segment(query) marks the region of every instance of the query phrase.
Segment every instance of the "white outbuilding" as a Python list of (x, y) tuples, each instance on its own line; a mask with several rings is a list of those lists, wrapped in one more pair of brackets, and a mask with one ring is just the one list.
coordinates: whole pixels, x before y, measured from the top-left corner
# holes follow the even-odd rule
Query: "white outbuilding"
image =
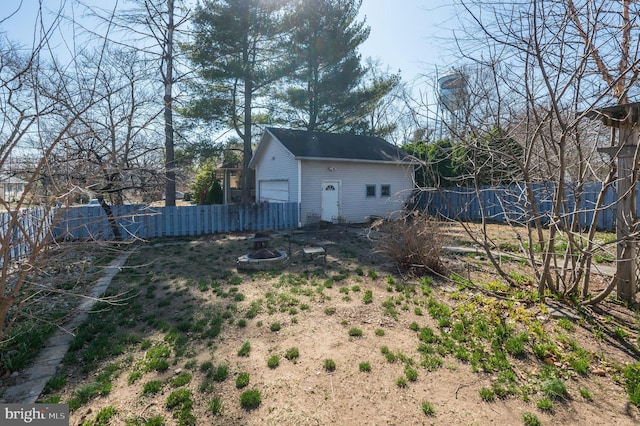
[(266, 128), (249, 166), (255, 170), (256, 188), (256, 202), (296, 202), (300, 204), (300, 217), (302, 221), (310, 215), (319, 215), (322, 221), (344, 220), (349, 223), (365, 223), (372, 217), (394, 217), (402, 210), (414, 187), (414, 171), (415, 163), (407, 153), (379, 137), (274, 128)]

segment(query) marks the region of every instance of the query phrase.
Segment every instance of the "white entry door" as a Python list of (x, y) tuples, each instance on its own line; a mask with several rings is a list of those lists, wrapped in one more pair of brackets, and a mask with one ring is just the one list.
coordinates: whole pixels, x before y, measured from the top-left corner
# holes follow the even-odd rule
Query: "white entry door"
[(322, 209), (321, 220), (330, 222), (332, 218), (340, 215), (340, 181), (322, 181), (321, 203)]

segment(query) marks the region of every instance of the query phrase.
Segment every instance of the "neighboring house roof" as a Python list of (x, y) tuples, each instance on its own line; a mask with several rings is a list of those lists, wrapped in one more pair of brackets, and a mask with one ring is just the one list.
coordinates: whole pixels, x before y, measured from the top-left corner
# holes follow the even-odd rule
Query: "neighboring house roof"
[[(411, 156), (401, 149), (378, 137), (347, 134), (313, 132), (302, 130), (293, 130), (267, 127), (265, 131), (272, 135), (297, 159), (331, 160), (346, 161), (408, 163), (413, 163)], [(251, 167), (258, 157), (262, 144), (260, 143), (251, 161)]]

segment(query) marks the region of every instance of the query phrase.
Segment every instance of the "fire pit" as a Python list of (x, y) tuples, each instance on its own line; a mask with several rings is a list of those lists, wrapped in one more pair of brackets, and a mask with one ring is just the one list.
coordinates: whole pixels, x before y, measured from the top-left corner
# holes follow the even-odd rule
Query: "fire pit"
[(267, 270), (280, 269), (286, 267), (289, 262), (288, 254), (284, 251), (267, 247), (270, 240), (269, 235), (260, 234), (256, 234), (255, 237), (250, 239), (253, 245), (253, 251), (237, 258), (237, 270)]

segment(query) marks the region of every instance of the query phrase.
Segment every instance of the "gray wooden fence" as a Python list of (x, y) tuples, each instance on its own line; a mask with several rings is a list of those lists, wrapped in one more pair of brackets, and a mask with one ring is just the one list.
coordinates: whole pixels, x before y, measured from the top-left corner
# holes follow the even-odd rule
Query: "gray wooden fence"
[[(286, 229), (299, 226), (299, 205), (295, 203), (259, 203), (261, 204), (164, 207), (151, 207), (144, 205), (124, 205), (112, 206), (113, 218), (123, 239), (127, 240), (206, 235), (220, 233), (246, 231), (250, 232)], [(68, 240), (112, 240), (114, 236), (109, 220), (101, 206), (78, 206), (74, 207), (48, 209), (40, 207), (0, 214), (0, 240), (9, 247), (0, 254), (0, 264), (4, 264), (6, 256), (11, 260), (18, 259), (31, 252), (33, 245), (46, 239), (59, 241)]]
[(19, 259), (32, 252), (33, 248), (50, 239), (50, 232), (55, 214), (54, 210), (42, 207), (33, 207), (35, 208), (22, 209), (11, 212), (5, 212), (0, 215), (0, 240), (2, 243), (2, 250), (0, 250), (0, 265), (3, 265), (5, 261)]
[[(527, 198), (525, 185), (519, 184), (504, 186), (488, 186), (477, 188), (444, 188), (417, 192), (413, 201), (413, 207), (425, 211), (431, 215), (463, 221), (478, 221), (483, 218), (495, 222), (503, 222), (514, 221), (523, 223), (536, 218), (547, 224), (551, 219), (555, 187), (553, 183), (532, 184), (535, 210)], [(602, 187), (602, 183), (590, 183), (583, 186), (581, 190), (571, 185), (565, 186), (565, 196), (561, 211), (561, 219), (564, 225), (574, 222), (585, 228), (593, 220), (598, 195)], [(607, 188), (599, 210), (596, 227), (601, 230), (615, 231), (616, 208), (615, 204), (617, 196), (614, 185)], [(640, 194), (636, 195), (637, 204), (636, 209), (640, 209)]]
[[(230, 205), (207, 205), (172, 207), (152, 207), (140, 205), (124, 205), (112, 206), (113, 216), (123, 239), (195, 236), (229, 232), (279, 230), (298, 226), (299, 208), (297, 203), (260, 203), (258, 204)], [(51, 234), (57, 239), (91, 239), (98, 240), (113, 239), (114, 235), (107, 216), (101, 206), (81, 206), (64, 209)]]

